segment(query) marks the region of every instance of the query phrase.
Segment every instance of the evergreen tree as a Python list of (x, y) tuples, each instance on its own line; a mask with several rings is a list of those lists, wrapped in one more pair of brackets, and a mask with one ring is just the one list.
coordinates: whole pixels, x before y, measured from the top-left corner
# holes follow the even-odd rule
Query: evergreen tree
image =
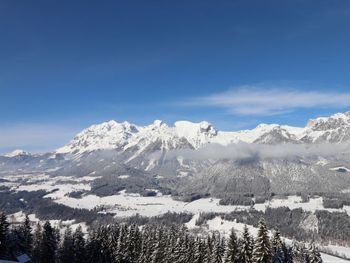
[(73, 243), (74, 261), (76, 263), (85, 263), (86, 261), (86, 254), (85, 241), (81, 226), (78, 226), (78, 227), (74, 233), (73, 236)]
[(292, 252), (293, 262), (296, 263), (303, 263), (305, 262), (304, 257), (304, 248), (300, 246), (297, 242), (293, 242), (292, 248)]
[(126, 243), (127, 237), (128, 228), (124, 225), (120, 228), (120, 232), (118, 237), (117, 248), (115, 252), (114, 251), (114, 256), (117, 262), (120, 262), (125, 260), (127, 252), (127, 245), (126, 247), (127, 241)]
[(259, 223), (258, 230), (258, 235), (256, 240), (254, 246), (252, 261), (255, 263), (271, 263), (272, 259), (270, 243), (269, 239), (268, 232), (265, 221), (262, 218)]
[(48, 221), (44, 224), (43, 228), (41, 246), (41, 253), (40, 262), (43, 263), (52, 263), (56, 262), (57, 239), (57, 235), (56, 231), (51, 225), (49, 221)]
[(253, 243), (252, 237), (250, 235), (247, 227), (245, 224), (244, 228), (241, 242), (239, 249), (239, 262), (244, 263), (252, 263), (252, 259)]
[(4, 213), (0, 212), (0, 258), (4, 258), (8, 257), (9, 252), (8, 250), (9, 232), (9, 224), (7, 220), (6, 216)]
[(144, 263), (148, 263), (150, 262), (151, 254), (152, 248), (151, 250), (152, 244), (151, 236), (150, 232), (151, 232), (149, 228), (147, 227), (145, 227), (145, 228), (142, 235), (141, 248), (139, 259), (139, 261), (137, 262)]
[(33, 239), (31, 223), (29, 219), (28, 215), (26, 215), (23, 224), (20, 229), (21, 231), (22, 243), (23, 249), (22, 253), (24, 253), (28, 255), (29, 256), (31, 256), (31, 252), (33, 243)]
[(59, 251), (59, 261), (63, 263), (74, 262), (74, 244), (72, 232), (70, 228), (71, 227), (68, 227), (65, 232), (64, 235)]
[(193, 259), (193, 263), (203, 263), (204, 256), (205, 250), (203, 249), (204, 247), (202, 242), (198, 237), (195, 241), (194, 246)]
[(213, 245), (211, 258), (210, 263), (222, 263), (223, 261), (224, 252), (225, 250), (223, 245), (223, 241), (218, 233), (216, 236), (213, 236)]
[(323, 262), (320, 254), (317, 248), (314, 244), (311, 244), (309, 250), (309, 263), (321, 263)]
[(239, 249), (238, 246), (238, 242), (237, 237), (233, 228), (232, 227), (230, 234), (227, 244), (225, 254), (225, 258), (224, 262), (227, 263), (238, 263), (240, 262), (239, 257), (239, 252), (238, 254)]
[(42, 245), (42, 228), (40, 223), (37, 223), (34, 234), (33, 239), (32, 257), (32, 260), (35, 262), (40, 262)]
[(272, 261), (275, 263), (284, 263), (285, 261), (285, 259), (283, 247), (283, 242), (282, 242), (280, 233), (277, 229), (274, 233), (274, 235), (271, 241), (272, 249)]
[(164, 258), (164, 250), (162, 236), (162, 230), (158, 228), (156, 237), (154, 249), (151, 256), (151, 261), (149, 262), (153, 263), (162, 262), (162, 261)]
[(282, 248), (284, 259), (283, 263), (294, 263), (293, 261), (293, 257), (292, 248), (287, 246), (285, 242), (282, 243)]

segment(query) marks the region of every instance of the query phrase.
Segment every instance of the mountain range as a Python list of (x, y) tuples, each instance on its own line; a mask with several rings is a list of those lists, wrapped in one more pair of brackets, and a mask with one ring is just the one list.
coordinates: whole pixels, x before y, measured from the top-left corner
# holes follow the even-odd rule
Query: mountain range
[[(139, 126), (126, 122), (119, 123), (113, 120), (92, 126), (78, 133), (68, 144), (50, 153), (34, 154), (18, 150), (0, 157), (1, 173), (44, 172), (53, 175), (96, 176), (93, 189), (98, 189), (96, 194), (107, 195), (125, 188), (130, 191), (140, 191), (151, 188), (170, 192), (174, 195), (186, 196), (197, 195), (211, 195), (220, 197), (229, 193), (241, 194), (250, 193), (258, 195), (266, 195), (272, 192), (284, 193), (297, 192), (334, 192), (350, 190), (349, 155), (347, 151), (350, 138), (350, 111), (310, 120), (304, 128), (273, 124), (260, 124), (255, 129), (230, 132), (218, 131), (208, 122), (193, 123), (188, 121), (176, 121), (172, 127), (158, 119), (148, 126)], [(255, 148), (274, 152), (270, 157), (263, 157)], [(296, 148), (300, 150), (290, 156), (285, 154)], [(237, 157), (237, 152), (249, 152), (250, 154)], [(204, 153), (210, 153), (208, 159)], [(226, 151), (226, 156), (221, 154)], [(311, 153), (306, 151), (312, 149)]]

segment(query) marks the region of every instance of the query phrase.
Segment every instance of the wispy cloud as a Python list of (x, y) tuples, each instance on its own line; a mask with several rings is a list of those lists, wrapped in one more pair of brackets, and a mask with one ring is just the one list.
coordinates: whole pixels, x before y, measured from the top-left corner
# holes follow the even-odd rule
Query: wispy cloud
[(30, 151), (38, 152), (45, 151), (53, 150), (57, 147), (61, 146), (70, 140), (79, 129), (73, 128), (68, 128), (63, 126), (52, 124), (11, 124), (13, 125), (0, 126), (0, 153), (4, 153), (18, 148)]
[(288, 113), (298, 109), (307, 108), (344, 108), (350, 106), (350, 92), (303, 91), (301, 90), (281, 88), (266, 88), (254, 86), (242, 86), (242, 87), (211, 95), (202, 97), (193, 98), (185, 102), (184, 105), (190, 106), (213, 107), (220, 107), (226, 109), (232, 114), (245, 115), (276, 115)]

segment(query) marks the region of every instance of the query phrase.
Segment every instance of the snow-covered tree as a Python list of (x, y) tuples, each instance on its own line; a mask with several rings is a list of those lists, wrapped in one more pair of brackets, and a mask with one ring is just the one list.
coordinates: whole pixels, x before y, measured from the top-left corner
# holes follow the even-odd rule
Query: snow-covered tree
[(259, 222), (258, 230), (258, 234), (254, 245), (252, 260), (255, 263), (271, 263), (272, 261), (271, 249), (270, 242), (268, 234), (268, 230), (265, 222), (262, 218)]
[(244, 263), (252, 263), (253, 242), (253, 240), (249, 233), (247, 226), (245, 224), (243, 232), (242, 237), (239, 248), (239, 262)]
[(215, 235), (213, 235), (213, 245), (212, 250), (210, 263), (222, 263), (223, 261), (224, 254), (225, 250), (224, 246), (223, 239), (222, 240), (219, 233)]
[(240, 262), (239, 257), (239, 250), (237, 237), (233, 228), (232, 227), (229, 238), (227, 242), (225, 253), (224, 262), (227, 263), (238, 263)]
[(194, 241), (193, 258), (193, 263), (202, 263), (204, 258), (204, 254), (205, 252), (203, 248), (204, 248), (204, 246), (201, 240), (202, 239), (196, 238), (195, 243)]
[(309, 263), (321, 263), (323, 262), (320, 254), (316, 246), (314, 245), (316, 244), (311, 244), (309, 248)]
[(284, 263), (285, 259), (283, 247), (283, 244), (280, 233), (277, 229), (274, 233), (274, 234), (271, 241), (272, 253), (272, 259), (274, 263)]

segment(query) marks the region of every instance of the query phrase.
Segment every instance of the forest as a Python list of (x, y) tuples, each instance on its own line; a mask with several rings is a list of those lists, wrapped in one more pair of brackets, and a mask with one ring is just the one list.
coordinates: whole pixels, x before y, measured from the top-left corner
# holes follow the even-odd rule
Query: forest
[(233, 228), (227, 238), (217, 232), (206, 234), (193, 235), (184, 225), (147, 224), (140, 227), (135, 224), (119, 223), (95, 226), (91, 228), (88, 233), (84, 233), (81, 227), (76, 228), (73, 232), (72, 228), (60, 229), (53, 227), (48, 220), (44, 224), (37, 223), (33, 225), (27, 215), (23, 223), (17, 224), (10, 224), (5, 213), (0, 213), (0, 259), (12, 260), (18, 255), (27, 254), (33, 263), (81, 263), (85, 262), (98, 263), (187, 263), (294, 263), (321, 263), (322, 259), (317, 247), (313, 244), (306, 245), (297, 241), (287, 245), (282, 239), (279, 231), (275, 230), (271, 236), (264, 220), (260, 220), (258, 226), (258, 234), (254, 239), (246, 226), (239, 237)]

